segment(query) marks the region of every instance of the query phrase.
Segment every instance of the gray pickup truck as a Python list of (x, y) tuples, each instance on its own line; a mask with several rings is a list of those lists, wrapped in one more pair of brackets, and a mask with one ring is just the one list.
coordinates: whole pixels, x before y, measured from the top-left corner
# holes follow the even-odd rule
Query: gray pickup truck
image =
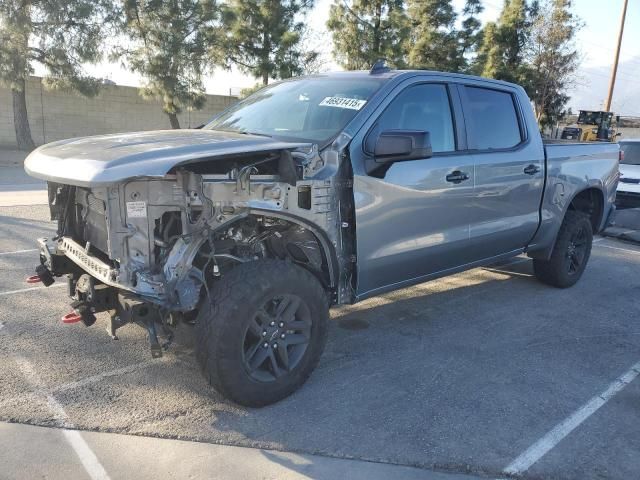
[(25, 168), (30, 175), (48, 181), (51, 217), (59, 223), (56, 237), (39, 239), (40, 261), (32, 280), (51, 285), (56, 277), (67, 276), (73, 311), (62, 320), (92, 325), (98, 312), (110, 312), (109, 333), (115, 337), (117, 328), (133, 321), (147, 328), (152, 354), (160, 356), (173, 327), (182, 321), (195, 329), (196, 355), (207, 380), (222, 394), (242, 405), (262, 406), (282, 399), (301, 386), (317, 365), (327, 338), (329, 308), (479, 266), (495, 263), (524, 253), (533, 258), (535, 275), (543, 282), (561, 288), (572, 286), (582, 276), (590, 255), (593, 234), (603, 230), (612, 215), (618, 176), (619, 147), (610, 143), (544, 145), (527, 95), (518, 85), (462, 75), (377, 68), (369, 72), (347, 72), (298, 78), (271, 85), (229, 108), (200, 129), (115, 134), (60, 141), (40, 147), (27, 157)]

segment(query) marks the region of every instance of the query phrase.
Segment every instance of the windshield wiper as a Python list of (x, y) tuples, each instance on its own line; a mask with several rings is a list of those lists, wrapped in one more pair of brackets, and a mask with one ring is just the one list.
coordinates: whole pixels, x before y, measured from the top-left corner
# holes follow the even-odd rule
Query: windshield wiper
[(246, 135), (250, 135), (261, 136), (265, 137), (272, 138), (272, 136), (264, 133), (255, 132), (251, 132), (246, 130), (242, 130), (228, 129), (218, 128), (213, 127), (211, 130), (229, 133), (241, 134)]
[(265, 137), (272, 138), (272, 136), (264, 133), (254, 132), (246, 131), (246, 130), (244, 131), (237, 131), (237, 133), (248, 135), (260, 136)]

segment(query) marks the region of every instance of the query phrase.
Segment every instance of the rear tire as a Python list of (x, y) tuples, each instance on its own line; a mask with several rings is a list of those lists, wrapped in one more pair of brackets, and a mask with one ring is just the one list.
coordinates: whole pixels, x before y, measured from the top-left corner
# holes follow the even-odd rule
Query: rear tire
[(290, 395), (306, 381), (317, 365), (327, 340), (328, 324), (328, 307), (324, 288), (310, 272), (289, 262), (277, 260), (267, 260), (247, 263), (237, 266), (213, 285), (209, 299), (204, 299), (196, 321), (197, 358), (208, 381), (222, 395), (243, 406), (259, 407), (274, 403)]
[(589, 218), (586, 214), (575, 211), (567, 211), (556, 240), (551, 258), (547, 260), (534, 259), (533, 264), (535, 276), (543, 283), (559, 288), (567, 288), (573, 286), (581, 277), (589, 260), (592, 247), (593, 235), (592, 225)]

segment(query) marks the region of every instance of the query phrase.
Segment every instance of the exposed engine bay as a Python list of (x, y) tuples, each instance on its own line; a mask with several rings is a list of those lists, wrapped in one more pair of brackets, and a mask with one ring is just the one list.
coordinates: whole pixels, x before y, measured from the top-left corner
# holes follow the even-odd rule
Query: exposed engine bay
[(355, 246), (353, 223), (353, 197), (349, 162), (340, 161), (337, 149), (328, 148), (321, 154), (314, 146), (306, 149), (282, 150), (187, 163), (175, 168), (162, 178), (133, 179), (110, 185), (85, 187), (49, 182), (49, 200), (52, 219), (58, 222), (57, 236), (51, 239), (40, 239), (41, 263), (38, 273), (46, 285), (55, 276), (67, 275), (74, 310), (86, 325), (94, 323), (96, 312), (109, 311), (112, 319), (110, 332), (114, 337), (117, 328), (129, 322), (142, 322), (149, 330), (154, 357), (162, 354), (154, 332), (156, 323), (166, 326), (181, 320), (190, 321), (200, 302), (207, 297), (211, 284), (239, 264), (269, 258), (291, 261), (312, 272), (324, 284), (333, 305), (353, 302)]

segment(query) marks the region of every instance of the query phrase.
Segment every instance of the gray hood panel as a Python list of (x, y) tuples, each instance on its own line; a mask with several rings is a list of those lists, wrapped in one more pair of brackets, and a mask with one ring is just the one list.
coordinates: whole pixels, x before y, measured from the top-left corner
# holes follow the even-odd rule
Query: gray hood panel
[(110, 184), (137, 177), (164, 177), (173, 167), (187, 163), (208, 160), (231, 155), (293, 149), (310, 145), (303, 143), (289, 143), (266, 137), (208, 130), (165, 130), (120, 134), (113, 134), (64, 140), (44, 145), (33, 151), (25, 160), (25, 170), (31, 176), (49, 181), (80, 186), (93, 186)]

